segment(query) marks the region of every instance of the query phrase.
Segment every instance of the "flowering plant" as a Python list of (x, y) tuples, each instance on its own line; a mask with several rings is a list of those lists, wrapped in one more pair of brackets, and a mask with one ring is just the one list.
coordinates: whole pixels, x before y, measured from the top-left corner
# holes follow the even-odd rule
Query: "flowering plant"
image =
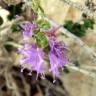
[[(23, 69), (26, 68), (25, 65), (28, 66), (32, 67), (30, 68), (31, 72), (34, 71), (38, 72), (37, 73), (37, 77), (39, 73), (40, 74), (41, 74), (44, 79), (44, 59), (45, 61), (47, 57), (50, 63), (50, 68), (49, 72), (50, 70), (55, 78), (56, 77), (59, 75), (59, 69), (64, 67), (64, 65), (69, 63), (68, 59), (66, 57), (66, 51), (69, 50), (65, 45), (63, 42), (57, 40), (56, 35), (56, 30), (53, 30), (58, 28), (52, 27), (54, 28), (50, 28), (45, 31), (45, 30), (41, 32), (39, 26), (37, 26), (37, 25), (30, 22), (28, 22), (22, 25), (21, 26), (22, 30), (22, 34), (24, 42), (23, 47), (21, 48), (19, 48), (19, 53), (22, 54), (22, 57), (20, 61), (21, 61), (21, 65)], [(30, 39), (30, 38), (34, 38), (32, 43), (29, 43)]]
[[(61, 27), (59, 26), (51, 26), (51, 25), (48, 21), (44, 19), (44, 15), (41, 15), (42, 11), (40, 11), (40, 8), (42, 7), (38, 7), (37, 13), (35, 8), (32, 9), (33, 14), (35, 14), (35, 18), (33, 15), (32, 17), (32, 21), (27, 21), (24, 23), (20, 25), (20, 27), (22, 31), (22, 37), (24, 42), (23, 43), (23, 47), (19, 48), (18, 49), (19, 53), (21, 56), (20, 62), (22, 67), (21, 72), (28, 66), (30, 66), (30, 74), (29, 72), (30, 76), (32, 71), (36, 71), (37, 73), (37, 78), (39, 74), (42, 78), (44, 78), (45, 72), (45, 64), (46, 58), (49, 61), (50, 65), (49, 73), (50, 72), (52, 73), (54, 78), (59, 76), (59, 70), (64, 68), (65, 65), (69, 63), (68, 58), (66, 56), (66, 51), (68, 51), (69, 50), (67, 46), (61, 41), (59, 41), (57, 40), (56, 31)], [(38, 14), (39, 13), (41, 14)]]

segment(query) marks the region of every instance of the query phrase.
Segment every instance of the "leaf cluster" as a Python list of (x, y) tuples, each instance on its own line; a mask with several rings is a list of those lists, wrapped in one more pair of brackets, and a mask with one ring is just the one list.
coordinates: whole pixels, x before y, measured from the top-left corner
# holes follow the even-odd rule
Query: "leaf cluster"
[(94, 19), (86, 18), (82, 21), (84, 23), (82, 24), (76, 22), (75, 24), (72, 20), (67, 20), (63, 26), (70, 31), (70, 32), (79, 37), (85, 36), (86, 32), (87, 29), (88, 31), (88, 28), (93, 29), (95, 21), (94, 23)]

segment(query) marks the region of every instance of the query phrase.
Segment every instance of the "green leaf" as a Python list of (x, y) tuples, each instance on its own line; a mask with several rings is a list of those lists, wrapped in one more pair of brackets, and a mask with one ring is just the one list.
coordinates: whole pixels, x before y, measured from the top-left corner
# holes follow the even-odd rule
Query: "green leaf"
[(42, 14), (43, 13), (44, 15), (44, 10), (43, 9), (39, 4), (39, 12), (40, 10)]
[(47, 29), (51, 28), (51, 26), (49, 22), (45, 20), (40, 19), (40, 20), (37, 21), (37, 25), (38, 24), (40, 28)]
[(38, 14), (38, 18), (39, 17), (45, 16), (43, 8), (40, 6), (40, 0), (32, 0), (32, 10)]
[(47, 47), (48, 45), (48, 41), (44, 33), (42, 32), (37, 32), (35, 35), (36, 40), (38, 47), (43, 48)]
[(92, 19), (88, 18), (90, 19), (86, 18), (84, 19), (82, 20), (84, 20), (84, 24), (74, 23), (72, 22), (74, 21), (68, 20), (67, 20), (63, 26), (70, 31), (70, 32), (79, 37), (85, 36), (87, 28), (88, 29), (89, 28), (93, 29), (94, 25), (95, 24), (94, 19)]
[(17, 24), (13, 24), (11, 28), (13, 33), (16, 32), (20, 32), (20, 28)]
[(85, 28), (81, 25), (77, 23), (74, 23), (73, 27), (70, 32), (79, 37), (81, 37), (85, 35)]
[(37, 12), (38, 10), (40, 1), (38, 0), (32, 0), (32, 8), (34, 12)]
[(80, 67), (80, 64), (78, 60), (76, 60), (72, 63), (74, 63), (76, 67)]
[(66, 21), (65, 22), (64, 27), (68, 29), (70, 32), (72, 30), (74, 22), (73, 24), (73, 21), (69, 20), (68, 20)]
[(68, 73), (67, 74), (71, 72), (69, 70), (65, 65), (64, 67), (64, 71), (63, 69), (64, 73)]
[(1, 16), (0, 17), (0, 25), (4, 24), (3, 23), (3, 20)]
[(84, 26), (88, 29), (89, 28), (93, 29), (94, 24), (94, 22), (95, 24), (94, 19), (85, 19), (84, 22)]
[(86, 31), (88, 28), (92, 28), (93, 27), (92, 23), (93, 24), (95, 23), (91, 21), (93, 20), (89, 20), (85, 19), (84, 23), (85, 22), (84, 24), (74, 23), (70, 20), (66, 21), (64, 25), (64, 27), (70, 31), (70, 32), (79, 37), (85, 36)]

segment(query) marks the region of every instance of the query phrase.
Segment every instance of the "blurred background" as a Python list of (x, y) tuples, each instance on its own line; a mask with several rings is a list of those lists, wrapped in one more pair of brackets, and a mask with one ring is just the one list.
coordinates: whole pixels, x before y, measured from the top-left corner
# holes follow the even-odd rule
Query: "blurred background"
[[(8, 25), (12, 23), (12, 21), (8, 20), (9, 11), (6, 8), (7, 3), (11, 1), (9, 0), (1, 0), (0, 3), (0, 15), (3, 19), (3, 23), (0, 27), (0, 96), (96, 96), (96, 62), (92, 59), (90, 58), (90, 54), (87, 54), (87, 52), (83, 47), (76, 43), (76, 40), (67, 36), (64, 34), (60, 34), (57, 38), (61, 40), (71, 48), (73, 52), (69, 52), (68, 57), (69, 55), (70, 60), (76, 64), (76, 67), (81, 68), (89, 72), (89, 74), (93, 73), (94, 75), (95, 76), (86, 75), (79, 71), (71, 69), (67, 69), (66, 68), (67, 72), (62, 73), (59, 78), (58, 77), (55, 84), (53, 84), (53, 77), (49, 74), (46, 75), (47, 80), (41, 80), (39, 77), (39, 80), (35, 81), (36, 74), (34, 71), (32, 76), (28, 76), (27, 73), (28, 75), (29, 70), (25, 69), (23, 73), (20, 72), (20, 67), (18, 66), (19, 62), (19, 56), (18, 56), (16, 48), (6, 45), (7, 40), (8, 41), (14, 41), (15, 43), (22, 42), (21, 37), (21, 33), (17, 33), (17, 32), (12, 33), (9, 28), (7, 28)], [(63, 25), (70, 31), (68, 28), (71, 27), (67, 25), (75, 24), (77, 29), (75, 30), (79, 30), (77, 25), (79, 24), (79, 25), (84, 23), (85, 18), (87, 18), (86, 20), (90, 18), (95, 22), (96, 20), (95, 16), (91, 17), (85, 14), (80, 10), (71, 6), (65, 2), (67, 0), (40, 0), (41, 7), (43, 8), (46, 15), (57, 23)], [(87, 25), (88, 25), (88, 23), (90, 28), (86, 29), (86, 34), (78, 36), (78, 34), (73, 33), (71, 33), (75, 35), (85, 43), (91, 49), (95, 52), (96, 52), (96, 24), (92, 25), (93, 24), (88, 21)], [(74, 3), (77, 3), (88, 8), (94, 13), (95, 13), (96, 7), (96, 0), (70, 0)], [(17, 3), (15, 4), (18, 4), (23, 1), (21, 0), (11, 0)], [(1, 27), (5, 24), (7, 26), (3, 27)], [(72, 21), (69, 24), (68, 21)], [(1, 19), (0, 22), (1, 24)]]

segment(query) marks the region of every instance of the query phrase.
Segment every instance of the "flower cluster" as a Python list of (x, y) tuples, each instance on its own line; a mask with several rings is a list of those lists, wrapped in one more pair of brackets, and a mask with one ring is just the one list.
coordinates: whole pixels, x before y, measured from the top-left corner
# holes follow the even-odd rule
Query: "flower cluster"
[[(29, 73), (30, 75), (32, 71), (36, 71), (37, 73), (37, 78), (39, 74), (44, 78), (45, 69), (44, 66), (45, 57), (47, 57), (47, 59), (48, 59), (50, 63), (50, 67), (49, 72), (51, 72), (52, 73), (54, 78), (58, 76), (59, 76), (59, 69), (60, 69), (64, 68), (65, 64), (68, 64), (69, 62), (67, 58), (66, 57), (66, 51), (69, 50), (68, 47), (67, 48), (63, 42), (59, 42), (56, 40), (56, 36), (55, 33), (59, 27), (57, 28), (54, 27), (50, 28), (49, 29), (42, 32), (35, 31), (39, 28), (39, 27), (34, 24), (33, 24), (29, 22), (26, 23), (21, 25), (23, 32), (22, 31), (23, 35), (24, 43), (22, 48), (19, 48), (19, 52), (22, 56), (21, 61), (20, 59), (21, 65), (21, 66), (23, 69), (27, 67), (25, 66), (30, 66), (30, 73)], [(30, 44), (32, 43), (26, 42), (26, 41), (34, 37), (34, 43)], [(49, 50), (46, 50), (49, 52), (43, 51), (47, 48), (46, 47), (48, 48), (49, 46)], [(40, 45), (42, 46), (37, 46)], [(49, 44), (46, 44), (47, 43)]]

